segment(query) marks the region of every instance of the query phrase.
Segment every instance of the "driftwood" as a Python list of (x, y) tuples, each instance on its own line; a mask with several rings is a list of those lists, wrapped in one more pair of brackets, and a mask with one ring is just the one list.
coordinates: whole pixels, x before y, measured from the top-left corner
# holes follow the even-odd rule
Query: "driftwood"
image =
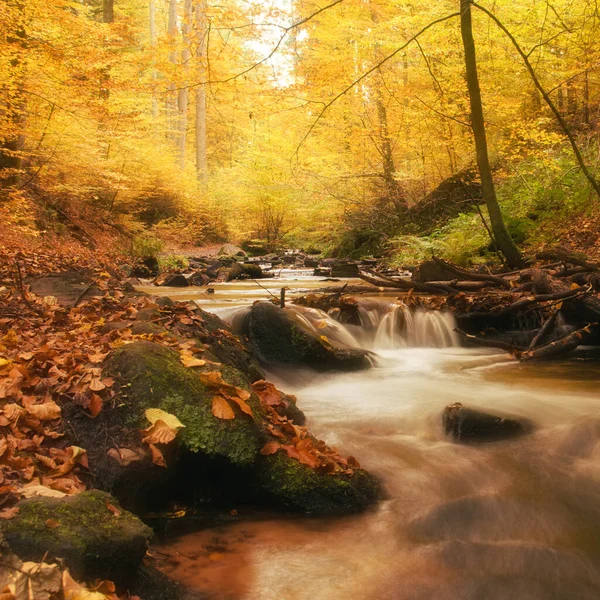
[(511, 287), (510, 283), (501, 276), (490, 274), (471, 273), (471, 272), (451, 264), (437, 257), (433, 256), (433, 260), (437, 263), (443, 266), (463, 279), (474, 281), (483, 281), (495, 284), (498, 286), (510, 289)]
[(572, 351), (578, 347), (586, 336), (590, 334), (590, 327), (597, 324), (590, 324), (585, 327), (567, 334), (557, 340), (553, 341), (534, 349), (523, 352), (520, 356), (520, 360), (526, 361), (551, 358), (564, 355)]
[(425, 292), (431, 294), (447, 294), (456, 293), (456, 290), (442, 286), (436, 286), (428, 284), (422, 284), (407, 280), (399, 279), (395, 280), (383, 275), (373, 273), (370, 271), (363, 270), (359, 271), (359, 278), (378, 287), (391, 288), (406, 291), (412, 290), (420, 292)]
[(537, 257), (544, 260), (557, 260), (565, 263), (584, 267), (590, 270), (600, 270), (600, 263), (589, 260), (589, 258), (583, 254), (570, 251), (562, 247), (554, 247), (556, 248), (547, 249), (538, 253)]
[(551, 314), (539, 329), (537, 333), (532, 340), (528, 348), (528, 351), (535, 349), (540, 343), (553, 326), (559, 313), (561, 309), (561, 306), (556, 306)]

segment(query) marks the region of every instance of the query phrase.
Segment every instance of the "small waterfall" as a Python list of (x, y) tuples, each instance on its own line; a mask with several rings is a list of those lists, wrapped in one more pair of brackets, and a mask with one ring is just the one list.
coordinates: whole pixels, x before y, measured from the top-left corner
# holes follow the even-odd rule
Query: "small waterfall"
[[(351, 347), (363, 347), (373, 350), (394, 349), (416, 347), (451, 347), (460, 345), (459, 339), (454, 330), (456, 324), (452, 313), (440, 311), (428, 311), (420, 309), (413, 311), (400, 301), (392, 301), (384, 299), (359, 298), (357, 308), (361, 326), (342, 324), (322, 310), (291, 304), (286, 308), (293, 314), (293, 318), (308, 331), (319, 336), (325, 336), (332, 342)], [(251, 307), (246, 306), (217, 310), (217, 314), (232, 326), (235, 331), (244, 334), (248, 333), (248, 323)]]

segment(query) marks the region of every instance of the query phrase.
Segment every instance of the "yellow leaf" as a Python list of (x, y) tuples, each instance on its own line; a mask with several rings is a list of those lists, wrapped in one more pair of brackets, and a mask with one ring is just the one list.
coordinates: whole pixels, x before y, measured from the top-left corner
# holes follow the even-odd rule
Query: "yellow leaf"
[(176, 429), (186, 427), (179, 420), (176, 416), (157, 408), (150, 408), (145, 411), (145, 415), (148, 421), (153, 425), (158, 421), (162, 421), (171, 428)]

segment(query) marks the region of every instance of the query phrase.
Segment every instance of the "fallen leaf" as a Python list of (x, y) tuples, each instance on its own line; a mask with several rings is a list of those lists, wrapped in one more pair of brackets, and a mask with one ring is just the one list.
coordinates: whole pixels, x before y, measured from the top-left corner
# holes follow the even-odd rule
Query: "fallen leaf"
[(49, 420), (53, 420), (61, 417), (61, 410), (59, 406), (53, 401), (49, 401), (42, 404), (35, 404), (28, 406), (26, 410), (30, 414), (34, 416), (42, 421)]
[(154, 444), (149, 444), (150, 452), (151, 450), (152, 460), (153, 464), (166, 468), (167, 466), (166, 462), (162, 453)]
[(18, 515), (19, 511), (19, 507), (14, 506), (16, 507), (7, 508), (0, 510), (0, 519), (9, 520), (14, 518)]
[(107, 453), (110, 457), (116, 460), (123, 466), (127, 466), (135, 462), (139, 462), (144, 457), (139, 453), (131, 449), (125, 448), (121, 448), (118, 450), (115, 448), (111, 448)]
[(210, 387), (218, 387), (226, 383), (222, 380), (222, 374), (217, 371), (212, 371), (210, 372), (205, 372), (199, 374), (200, 381), (204, 384)]
[(214, 416), (220, 419), (226, 420), (230, 420), (235, 418), (235, 414), (233, 410), (225, 398), (221, 396), (217, 395), (212, 398), (212, 412)]
[(69, 571), (67, 569), (63, 572), (62, 579), (62, 583), (64, 598), (64, 600), (107, 600), (106, 595), (100, 592), (86, 590), (86, 588), (75, 581), (70, 575)]
[(195, 357), (189, 354), (182, 354), (180, 359), (185, 368), (200, 367), (206, 365), (206, 361)]
[(118, 517), (123, 513), (120, 509), (116, 507), (107, 500), (106, 501), (106, 506), (109, 511), (116, 517)]
[(24, 498), (30, 498), (36, 496), (58, 498), (62, 498), (66, 496), (65, 492), (58, 491), (42, 485), (28, 485), (21, 488), (20, 492)]
[(260, 450), (260, 454), (266, 456), (274, 454), (283, 446), (278, 442), (274, 441), (270, 442), (269, 442)]
[(96, 394), (93, 394), (89, 401), (88, 408), (92, 417), (94, 418), (98, 416), (102, 409), (103, 405), (103, 401), (101, 397)]
[(177, 430), (171, 427), (162, 420), (158, 420), (150, 427), (142, 432), (146, 434), (142, 441), (142, 442), (150, 444), (155, 444), (159, 443), (163, 444), (167, 444), (174, 440), (177, 434)]
[(145, 415), (148, 421), (153, 425), (158, 421), (161, 420), (171, 428), (176, 429), (186, 427), (179, 420), (176, 416), (157, 408), (150, 408), (145, 411)]
[(52, 519), (47, 519), (45, 522), (46, 527), (49, 529), (54, 529), (60, 526), (60, 522), (56, 520)]
[[(253, 413), (251, 408), (245, 401), (245, 400), (240, 397), (229, 394), (226, 396), (228, 400), (233, 402), (238, 405), (239, 408), (246, 414), (252, 417)], [(248, 393), (248, 398), (250, 395)]]
[(105, 384), (101, 382), (99, 378), (93, 378), (89, 386), (89, 389), (93, 391), (100, 391), (106, 388)]

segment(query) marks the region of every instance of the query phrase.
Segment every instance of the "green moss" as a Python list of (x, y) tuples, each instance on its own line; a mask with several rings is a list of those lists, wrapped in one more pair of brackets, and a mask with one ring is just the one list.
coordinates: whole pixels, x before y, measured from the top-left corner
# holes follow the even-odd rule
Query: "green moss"
[(374, 503), (381, 498), (382, 492), (379, 482), (364, 470), (356, 470), (352, 476), (342, 474), (336, 475), (319, 474), (317, 471), (290, 458), (281, 451), (271, 456), (260, 458), (259, 477), (262, 487), (275, 497), (280, 503), (310, 513), (321, 514), (345, 514), (359, 511)]
[[(203, 385), (198, 376), (198, 371), (213, 371), (213, 366), (199, 369), (190, 369), (182, 366), (177, 352), (150, 342), (143, 341), (125, 346), (118, 350), (112, 361), (112, 370), (118, 373), (131, 384), (124, 410), (129, 412), (128, 424), (132, 427), (142, 428), (146, 426), (145, 413), (146, 408), (159, 408), (177, 416), (184, 426), (177, 438), (189, 449), (195, 452), (201, 451), (209, 455), (223, 456), (240, 465), (252, 463), (261, 445), (260, 426), (262, 411), (257, 397), (253, 393), (248, 402), (254, 413), (254, 420), (235, 407), (236, 418), (232, 420), (221, 420), (212, 415), (212, 399), (215, 393)], [(251, 392), (251, 388), (244, 376), (236, 369), (224, 365), (219, 367), (224, 381)]]
[[(70, 568), (83, 577), (109, 576), (119, 579), (126, 578), (131, 568), (137, 568), (145, 553), (152, 531), (132, 514), (124, 510), (117, 517), (107, 507), (107, 502), (118, 508), (118, 502), (107, 493), (96, 490), (61, 499), (38, 497), (20, 502), (18, 516), (11, 520), (0, 522), (0, 530), (15, 553), (25, 560), (40, 560), (46, 553), (52, 558), (64, 558)], [(48, 527), (49, 520), (59, 523), (56, 527)]]

